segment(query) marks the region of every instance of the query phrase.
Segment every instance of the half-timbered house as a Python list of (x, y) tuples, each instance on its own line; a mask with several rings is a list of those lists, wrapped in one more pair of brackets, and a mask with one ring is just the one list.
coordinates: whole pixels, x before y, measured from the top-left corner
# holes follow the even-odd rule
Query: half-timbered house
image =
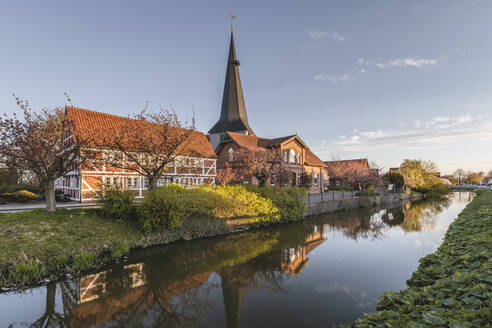
[[(111, 146), (104, 134), (109, 131), (117, 133), (132, 121), (137, 123), (137, 129), (149, 129), (148, 125), (152, 123), (94, 111), (70, 106), (66, 106), (66, 115), (72, 122), (73, 128), (79, 134), (91, 135), (91, 144), (81, 145), (81, 152), (90, 151), (91, 156), (75, 170), (56, 180), (55, 188), (69, 195), (72, 200), (85, 201), (94, 200), (98, 195), (100, 190), (104, 187), (118, 187), (123, 189), (132, 190), (137, 197), (142, 197), (148, 189), (148, 180), (131, 168), (135, 163), (125, 157), (123, 153)], [(172, 163), (168, 164), (156, 185), (163, 185), (173, 183), (187, 186), (209, 184), (214, 184), (216, 176), (216, 155), (207, 137), (203, 133), (192, 130), (188, 140), (178, 148), (179, 154)], [(112, 165), (116, 153), (124, 165)], [(149, 156), (148, 154), (140, 153), (136, 150), (138, 156)], [(112, 158), (111, 163), (106, 159)]]

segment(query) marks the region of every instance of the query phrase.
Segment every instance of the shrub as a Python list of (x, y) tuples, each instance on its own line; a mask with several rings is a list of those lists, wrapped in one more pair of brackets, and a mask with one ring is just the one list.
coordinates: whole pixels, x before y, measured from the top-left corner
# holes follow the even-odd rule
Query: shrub
[(7, 192), (0, 194), (0, 197), (9, 202), (30, 202), (40, 200), (40, 196), (27, 190), (18, 190), (20, 191), (11, 192)]
[(178, 228), (188, 218), (192, 216), (212, 216), (212, 202), (205, 197), (204, 191), (200, 189), (187, 189), (181, 186), (173, 184), (157, 188), (148, 192), (138, 209), (139, 219), (139, 225), (144, 232), (159, 231), (166, 229), (172, 230)]
[(99, 195), (99, 199), (98, 201), (102, 208), (99, 209), (104, 216), (113, 218), (119, 220), (125, 221), (129, 221), (136, 218), (136, 207), (134, 204), (134, 200), (135, 196), (132, 191), (127, 190), (123, 190), (115, 188), (111, 188), (107, 189), (104, 189), (102, 193)]
[(280, 214), (278, 208), (274, 205), (273, 201), (262, 196), (256, 189), (261, 189), (266, 187), (236, 185), (232, 186), (228, 185), (215, 188), (216, 195), (219, 196), (219, 206), (216, 207), (214, 211), (215, 216), (219, 218), (246, 218), (252, 220), (252, 223), (261, 221), (266, 222), (280, 221)]
[(266, 198), (271, 200), (276, 207), (278, 208), (281, 220), (292, 220), (300, 218), (305, 215), (306, 209), (305, 201), (307, 197), (307, 192), (304, 188), (290, 187), (285, 188), (281, 187), (266, 187), (260, 188), (256, 186), (250, 186), (251, 190), (256, 192)]

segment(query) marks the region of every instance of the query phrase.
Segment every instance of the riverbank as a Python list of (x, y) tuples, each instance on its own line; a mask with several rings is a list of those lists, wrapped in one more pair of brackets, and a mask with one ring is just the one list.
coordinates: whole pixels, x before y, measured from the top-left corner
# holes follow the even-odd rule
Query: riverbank
[[(234, 189), (221, 190), (228, 203), (235, 205), (233, 209), (223, 209), (227, 216), (220, 216), (216, 211), (215, 217), (199, 215), (190, 216), (178, 227), (156, 231), (145, 232), (134, 223), (103, 216), (100, 209), (59, 209), (54, 213), (48, 213), (43, 210), (36, 210), (19, 213), (0, 213), (0, 290), (22, 288), (49, 281), (58, 280), (102, 267), (112, 262), (121, 260), (132, 249), (164, 244), (179, 240), (185, 240), (222, 235), (278, 223), (303, 219), (306, 214), (302, 199), (294, 200), (292, 195), (297, 195), (281, 189), (276, 193), (273, 189), (258, 190), (250, 188), (234, 195)], [(373, 197), (360, 197), (359, 203), (375, 206)], [(264, 217), (265, 208), (275, 214)], [(259, 210), (257, 214), (245, 216), (243, 212), (252, 213)], [(339, 210), (352, 209), (348, 206), (339, 208)], [(218, 203), (214, 202), (210, 207), (217, 207)], [(203, 202), (198, 201), (202, 207)]]
[(363, 318), (345, 327), (379, 327), (383, 326), (394, 327), (490, 327), (492, 314), (492, 191), (480, 191), (475, 199), (463, 210), (455, 221), (451, 224), (443, 242), (436, 252), (421, 259), (419, 268), (406, 283), (410, 288), (397, 292), (389, 291), (381, 296), (377, 306), (378, 311), (368, 314)]

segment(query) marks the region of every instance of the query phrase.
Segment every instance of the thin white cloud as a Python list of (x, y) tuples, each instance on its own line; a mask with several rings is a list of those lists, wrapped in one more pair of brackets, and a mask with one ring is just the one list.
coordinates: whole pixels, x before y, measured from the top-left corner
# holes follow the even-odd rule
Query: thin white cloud
[(373, 151), (392, 148), (407, 149), (434, 147), (437, 145), (467, 141), (492, 141), (492, 120), (485, 119), (483, 115), (474, 116), (467, 114), (456, 117), (437, 117), (425, 122), (418, 120), (413, 122), (413, 126), (406, 129), (398, 129), (361, 131), (347, 135), (341, 135), (333, 141), (322, 141), (318, 150), (321, 153)]
[(336, 41), (340, 42), (344, 42), (346, 40), (347, 36), (342, 34), (337, 30), (331, 31), (331, 32), (315, 30), (309, 30), (307, 33), (310, 38), (314, 40), (318, 40), (327, 39)]
[[(414, 58), (410, 57), (393, 59), (385, 61), (374, 62), (364, 58), (357, 59), (355, 68), (348, 72), (341, 74), (317, 74), (314, 78), (318, 81), (328, 81), (335, 84), (346, 81), (350, 79), (374, 70), (384, 70), (392, 68), (407, 68), (428, 69), (434, 67), (444, 60), (443, 56), (435, 58)], [(319, 38), (322, 36), (316, 34), (312, 34)]]
[(339, 75), (319, 74), (314, 77), (316, 81), (326, 81), (336, 84), (347, 81), (351, 76), (347, 73), (341, 75)]
[(391, 60), (384, 62), (379, 62), (375, 64), (377, 68), (384, 69), (395, 67), (414, 67), (419, 69), (429, 67), (435, 66), (439, 63), (439, 58), (431, 58), (427, 59), (421, 58), (422, 59), (412, 58), (399, 58)]

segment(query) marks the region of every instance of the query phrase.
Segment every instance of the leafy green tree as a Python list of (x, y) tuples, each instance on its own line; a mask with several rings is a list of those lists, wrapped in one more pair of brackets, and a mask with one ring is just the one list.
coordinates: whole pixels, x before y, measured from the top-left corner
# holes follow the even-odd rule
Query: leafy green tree
[(443, 184), (441, 180), (436, 175), (437, 167), (432, 161), (413, 160), (407, 159), (400, 165), (400, 173), (404, 176), (405, 184), (414, 190), (428, 194), (438, 195), (449, 192), (449, 187)]
[(472, 172), (471, 171), (468, 175), (468, 179), (470, 183), (476, 184), (480, 183), (483, 179), (483, 176), (478, 173)]
[(404, 186), (405, 182), (404, 178), (402, 174), (398, 172), (389, 172), (383, 176), (383, 178), (388, 184), (392, 184), (394, 186), (394, 190), (402, 190), (400, 189)]

